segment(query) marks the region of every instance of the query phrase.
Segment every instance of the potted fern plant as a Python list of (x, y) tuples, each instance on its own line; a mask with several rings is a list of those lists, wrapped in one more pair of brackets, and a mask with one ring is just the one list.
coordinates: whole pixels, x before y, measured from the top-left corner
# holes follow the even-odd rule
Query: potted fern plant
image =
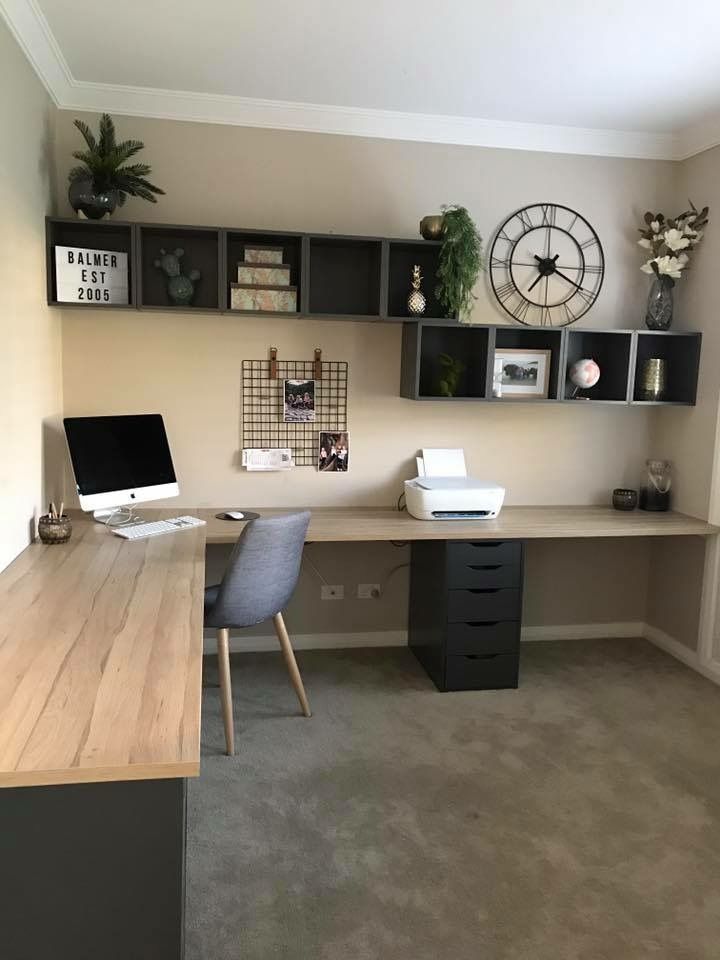
[(144, 147), (143, 141), (129, 140), (117, 143), (114, 123), (109, 114), (102, 114), (99, 125), (99, 134), (96, 138), (89, 126), (81, 120), (75, 120), (74, 124), (85, 140), (86, 149), (73, 152), (73, 157), (81, 163), (71, 169), (68, 178), (70, 183), (68, 195), (71, 206), (79, 214), (91, 219), (99, 219), (112, 213), (117, 206), (122, 206), (128, 196), (136, 196), (155, 203), (157, 195), (161, 195), (165, 192), (146, 179), (151, 172), (151, 167), (144, 163), (126, 163)]
[(473, 221), (466, 208), (456, 205), (442, 206), (443, 216), (440, 258), (437, 273), (438, 283), (436, 295), (441, 304), (445, 307), (447, 316), (456, 316), (462, 321), (468, 322), (475, 298), (472, 291), (483, 265), (482, 248), (482, 240)]

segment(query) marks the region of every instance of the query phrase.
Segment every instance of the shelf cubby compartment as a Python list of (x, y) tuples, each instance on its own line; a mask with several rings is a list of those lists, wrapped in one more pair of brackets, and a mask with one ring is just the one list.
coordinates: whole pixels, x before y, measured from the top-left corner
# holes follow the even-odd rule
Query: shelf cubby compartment
[[(490, 345), (494, 357), (496, 351), (506, 349), (532, 350), (537, 349), (551, 351), (547, 401), (557, 401), (561, 395), (562, 373), (563, 334), (561, 329), (498, 326), (492, 329)], [(488, 397), (496, 402), (540, 402), (534, 398), (492, 398), (492, 383), (489, 383)]]
[(390, 240), (388, 260), (388, 288), (387, 319), (398, 321), (413, 320), (417, 318), (409, 314), (407, 302), (411, 289), (413, 266), (419, 265), (423, 279), (421, 289), (426, 299), (426, 309), (422, 318), (445, 318), (446, 310), (437, 299), (435, 293), (441, 246), (440, 242), (420, 240)]
[[(694, 405), (696, 401), (696, 395), (702, 335), (698, 333), (686, 333), (679, 331), (643, 331), (636, 332), (636, 348), (633, 375), (633, 388), (632, 403), (640, 405), (659, 405), (663, 404)], [(640, 398), (640, 387), (644, 362), (651, 358), (663, 358), (666, 362), (667, 391), (662, 401), (645, 401)]]
[[(610, 330), (568, 329), (566, 333), (566, 350), (563, 379), (564, 383), (563, 399), (576, 402), (627, 403), (629, 399), (629, 385), (632, 351), (633, 335), (631, 331), (619, 330)], [(586, 358), (593, 359), (600, 367), (600, 378), (597, 384), (591, 388), (580, 391), (579, 395), (582, 399), (574, 400), (573, 396), (575, 389), (569, 378), (570, 367), (579, 360)]]
[[(130, 223), (119, 221), (90, 221), (77, 218), (57, 218), (47, 217), (46, 222), (46, 255), (47, 303), (54, 306), (70, 305), (74, 308), (115, 309), (125, 309), (136, 306), (136, 292), (134, 255), (135, 245), (135, 225)], [(58, 301), (57, 294), (55, 259), (55, 246), (75, 247), (90, 250), (99, 250), (124, 253), (128, 256), (128, 304), (87, 303), (72, 301)]]
[[(221, 275), (221, 232), (218, 228), (145, 224), (139, 224), (138, 229), (138, 303), (141, 309), (194, 311), (199, 312), (215, 312), (221, 309), (220, 291)], [(161, 256), (161, 249), (169, 253), (182, 248), (181, 269), (185, 273), (197, 268), (200, 272), (200, 279), (195, 282), (195, 291), (191, 304), (179, 306), (173, 303), (168, 293), (166, 273), (154, 264)]]
[[(486, 399), (488, 383), (489, 328), (469, 325), (459, 325), (453, 321), (420, 321), (403, 324), (403, 339), (401, 381), (401, 396), (415, 400), (433, 400), (450, 401)], [(440, 383), (443, 371), (438, 357), (443, 353), (463, 363), (465, 367), (452, 397), (446, 397), (441, 394)]]
[(290, 267), (290, 276), (289, 285), (297, 289), (297, 308), (295, 312), (279, 311), (261, 311), (262, 315), (295, 316), (302, 312), (303, 282), (302, 253), (302, 235), (298, 233), (248, 230), (224, 230), (225, 242), (225, 252), (226, 282), (222, 301), (224, 310), (230, 310), (234, 313), (258, 315), (258, 311), (232, 309), (230, 298), (231, 284), (238, 281), (238, 265), (243, 263), (245, 258), (245, 249), (255, 246), (266, 247), (282, 247), (282, 263)]
[(316, 314), (378, 319), (380, 314), (381, 284), (382, 241), (378, 239), (326, 236), (310, 236), (309, 241), (309, 270), (308, 313)]

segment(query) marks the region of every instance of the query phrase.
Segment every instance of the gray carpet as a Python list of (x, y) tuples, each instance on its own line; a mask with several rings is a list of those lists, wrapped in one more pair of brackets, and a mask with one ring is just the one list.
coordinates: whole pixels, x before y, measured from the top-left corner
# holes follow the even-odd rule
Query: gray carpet
[(216, 689), (205, 690), (202, 777), (190, 789), (187, 960), (645, 960), (707, 960), (720, 957), (720, 779), (718, 772), (720, 689), (641, 640), (530, 643), (523, 647), (520, 691), (438, 695), (407, 649), (317, 652), (298, 655), (315, 717), (301, 718), (279, 654), (243, 655), (233, 662), (238, 754), (233, 760), (221, 755), (222, 730)]

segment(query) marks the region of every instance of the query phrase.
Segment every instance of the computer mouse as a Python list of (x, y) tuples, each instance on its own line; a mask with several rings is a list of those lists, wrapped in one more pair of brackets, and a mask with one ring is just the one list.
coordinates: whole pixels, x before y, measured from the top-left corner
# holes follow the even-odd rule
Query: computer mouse
[(237, 511), (230, 511), (222, 513), (222, 518), (226, 520), (231, 520), (238, 521), (244, 519), (244, 513)]

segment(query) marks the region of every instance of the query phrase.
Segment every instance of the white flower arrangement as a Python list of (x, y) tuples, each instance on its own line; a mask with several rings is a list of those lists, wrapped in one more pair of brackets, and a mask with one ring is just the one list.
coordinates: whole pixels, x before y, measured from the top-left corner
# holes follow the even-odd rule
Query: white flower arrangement
[(640, 229), (641, 237), (638, 243), (643, 249), (649, 251), (653, 255), (639, 268), (645, 273), (668, 278), (672, 282), (680, 278), (690, 259), (690, 254), (703, 237), (703, 231), (708, 222), (708, 206), (699, 211), (690, 201), (691, 209), (672, 219), (666, 220), (661, 213), (646, 212), (644, 216), (645, 227)]

